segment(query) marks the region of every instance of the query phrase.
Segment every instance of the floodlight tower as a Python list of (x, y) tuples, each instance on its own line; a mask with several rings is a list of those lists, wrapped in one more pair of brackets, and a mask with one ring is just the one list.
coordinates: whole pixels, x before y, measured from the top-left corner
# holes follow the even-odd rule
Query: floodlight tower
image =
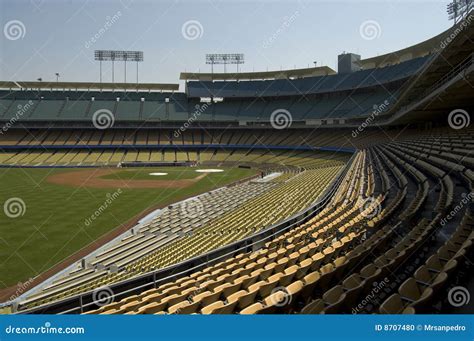
[(216, 64), (223, 64), (224, 66), (224, 73), (226, 73), (226, 65), (229, 64), (236, 64), (237, 66), (237, 74), (239, 71), (239, 65), (245, 63), (244, 56), (244, 54), (239, 54), (233, 53), (235, 54), (206, 54), (206, 64), (211, 64), (211, 72), (213, 75), (213, 65)]
[(138, 63), (144, 61), (143, 52), (141, 51), (124, 51), (102, 50), (95, 50), (95, 60), (99, 61), (100, 65), (100, 81), (102, 84), (102, 61), (112, 61), (112, 83), (114, 83), (114, 65), (115, 61), (124, 61), (124, 81), (126, 84), (126, 67), (127, 61), (134, 61), (137, 63), (136, 67), (137, 77), (137, 83), (138, 85)]
[(452, 2), (447, 5), (447, 11), (449, 20), (453, 20), (453, 25), (455, 25), (465, 17), (467, 17), (467, 16), (473, 7), (474, 0), (453, 0)]

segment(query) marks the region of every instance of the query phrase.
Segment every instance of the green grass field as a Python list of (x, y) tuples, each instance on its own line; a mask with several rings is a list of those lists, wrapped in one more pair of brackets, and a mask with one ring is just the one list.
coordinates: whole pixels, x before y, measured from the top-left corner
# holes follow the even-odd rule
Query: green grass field
[[(43, 272), (80, 249), (92, 243), (100, 237), (150, 207), (158, 207), (228, 184), (255, 174), (255, 170), (234, 168), (227, 168), (223, 173), (211, 173), (186, 189), (121, 189), (121, 192), (93, 222), (86, 225), (86, 220), (117, 190), (113, 188), (105, 189), (81, 188), (51, 184), (47, 182), (48, 176), (62, 172), (77, 171), (77, 169), (13, 169), (0, 169), (0, 202), (2, 206), (0, 213), (0, 289), (22, 282)], [(202, 174), (194, 172), (196, 168), (177, 168), (168, 168), (124, 169), (108, 177), (127, 179), (148, 179), (164, 180), (193, 178)], [(18, 217), (8, 217), (19, 213), (13, 209), (16, 198), (20, 199), (24, 204)], [(149, 172), (167, 171), (168, 176), (148, 176)], [(10, 210), (5, 209), (9, 199), (12, 206)]]

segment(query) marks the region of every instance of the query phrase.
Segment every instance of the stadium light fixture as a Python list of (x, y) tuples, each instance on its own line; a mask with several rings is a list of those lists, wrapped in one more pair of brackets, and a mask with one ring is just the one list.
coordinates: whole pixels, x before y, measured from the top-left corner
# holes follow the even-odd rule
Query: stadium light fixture
[(102, 61), (112, 61), (112, 83), (114, 83), (114, 65), (115, 61), (124, 61), (124, 81), (126, 84), (126, 65), (127, 61), (132, 61), (137, 63), (136, 66), (137, 78), (136, 80), (138, 85), (138, 63), (143, 61), (144, 59), (143, 51), (126, 51), (104, 50), (97, 50), (94, 52), (95, 60), (100, 62), (100, 81), (102, 84)]
[(206, 54), (206, 64), (210, 64), (211, 66), (211, 72), (213, 75), (213, 68), (214, 64), (223, 64), (224, 66), (224, 73), (226, 73), (226, 65), (229, 64), (236, 64), (237, 66), (237, 74), (239, 71), (239, 65), (245, 63), (245, 61), (244, 54), (233, 53), (235, 54)]
[(452, 2), (447, 5), (447, 10), (448, 18), (449, 20), (453, 20), (454, 24), (454, 25), (458, 22), (465, 16), (467, 16), (467, 15), (472, 8), (472, 6), (474, 2), (474, 0), (453, 0)]

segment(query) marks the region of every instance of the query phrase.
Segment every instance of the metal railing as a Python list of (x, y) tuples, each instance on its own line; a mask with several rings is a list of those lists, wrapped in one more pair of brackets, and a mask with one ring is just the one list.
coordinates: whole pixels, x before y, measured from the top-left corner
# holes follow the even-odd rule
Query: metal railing
[(474, 52), (470, 55), (461, 62), (455, 66), (452, 70), (447, 73), (440, 79), (434, 83), (431, 87), (426, 90), (419, 96), (418, 96), (416, 100), (420, 100), (429, 95), (452, 79), (458, 75), (463, 71), (468, 68), (473, 64), (474, 58)]
[[(389, 110), (388, 112), (379, 115), (379, 119), (376, 123), (381, 125), (388, 124), (393, 121), (402, 116), (411, 110), (419, 105), (420, 102), (445, 85), (453, 79), (461, 74), (466, 70), (470, 68), (474, 63), (474, 53), (470, 53), (472, 54), (459, 63), (451, 70), (433, 84), (427, 89), (418, 95), (414, 98), (410, 100), (409, 104), (400, 107), (397, 111), (393, 112)], [(416, 83), (414, 81), (410, 86), (408, 90)], [(423, 72), (420, 72), (419, 76), (423, 75), (424, 70)], [(362, 118), (360, 118), (358, 122), (362, 122)], [(356, 120), (352, 120), (355, 125)], [(434, 57), (432, 61), (436, 60)], [(409, 91), (405, 91), (405, 95), (406, 93)], [(428, 66), (432, 64), (427, 64)], [(402, 98), (400, 96), (399, 100)]]

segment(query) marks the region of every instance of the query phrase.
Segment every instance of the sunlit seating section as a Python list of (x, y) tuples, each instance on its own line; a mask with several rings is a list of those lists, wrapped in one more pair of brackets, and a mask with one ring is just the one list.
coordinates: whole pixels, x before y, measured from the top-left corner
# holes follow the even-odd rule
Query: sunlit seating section
[[(91, 262), (92, 268), (78, 269), (59, 279), (40, 292), (29, 297), (25, 302), (31, 306), (39, 305), (101, 286), (136, 276), (143, 273), (165, 267), (204, 253), (249, 236), (298, 212), (312, 204), (341, 170), (344, 162), (336, 160), (328, 160), (313, 158), (315, 168), (285, 173), (265, 183), (245, 183), (212, 195), (205, 195), (202, 204), (205, 215), (174, 217), (172, 212), (183, 211), (180, 207), (165, 213), (163, 220), (159, 219), (141, 230), (137, 234), (122, 241), (109, 251), (103, 252)], [(107, 270), (110, 265), (123, 270), (112, 272)], [(285, 156), (285, 160), (291, 157)], [(233, 190), (236, 194), (232, 195)]]

